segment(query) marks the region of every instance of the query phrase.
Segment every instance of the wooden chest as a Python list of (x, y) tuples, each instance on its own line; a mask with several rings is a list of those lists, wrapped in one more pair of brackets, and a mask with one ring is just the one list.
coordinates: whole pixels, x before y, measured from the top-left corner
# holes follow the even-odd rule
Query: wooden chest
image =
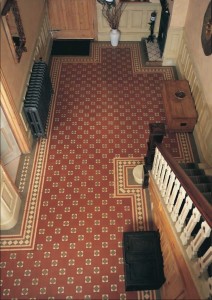
[(153, 290), (158, 289), (164, 284), (165, 280), (163, 269), (163, 259), (161, 250), (160, 245), (160, 236), (158, 231), (142, 231), (138, 232), (124, 232), (123, 235), (124, 260), (125, 276), (125, 287), (126, 291), (147, 290)]
[(197, 114), (192, 96), (190, 90), (189, 86), (188, 81), (184, 80), (169, 80), (163, 84), (162, 94), (166, 116), (167, 128), (168, 131), (181, 132), (192, 132), (197, 121)]

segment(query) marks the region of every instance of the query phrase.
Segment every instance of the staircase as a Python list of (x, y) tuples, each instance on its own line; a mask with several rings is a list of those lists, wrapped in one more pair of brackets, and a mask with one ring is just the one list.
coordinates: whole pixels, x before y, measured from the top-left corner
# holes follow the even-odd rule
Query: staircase
[[(175, 253), (172, 261), (165, 261), (165, 275), (169, 284), (164, 283), (162, 290), (162, 299), (212, 299), (212, 238), (212, 176), (207, 173), (210, 169), (204, 171), (204, 165), (200, 163), (183, 163), (179, 164), (170, 154), (162, 143), (156, 143), (154, 159), (151, 168), (149, 179), (149, 188), (155, 214), (154, 219), (165, 240), (164, 247), (161, 252), (167, 253), (166, 243), (171, 248), (170, 252)], [(173, 279), (173, 273), (169, 274), (169, 270), (167, 266), (174, 265), (176, 260), (176, 278), (181, 278), (181, 290), (176, 289)], [(172, 297), (176, 290), (180, 296)], [(168, 259), (169, 255), (163, 255)], [(172, 288), (170, 293), (170, 285)], [(191, 294), (195, 291), (195, 295)]]
[(203, 195), (211, 205), (212, 203), (212, 177), (205, 174), (205, 173), (204, 169), (199, 168), (199, 167), (198, 163), (180, 163), (180, 166), (189, 177)]
[[(189, 176), (192, 181), (200, 191), (210, 204), (212, 204), (212, 177), (206, 175), (204, 170), (199, 167), (198, 163), (181, 163), (180, 165), (188, 176)], [(206, 252), (212, 245), (212, 232), (209, 237), (205, 239), (204, 243), (202, 244), (197, 253), (197, 257), (202, 257)], [(191, 234), (194, 238), (200, 228), (199, 222)], [(212, 264), (210, 264), (207, 270), (209, 278), (210, 277), (212, 276)]]

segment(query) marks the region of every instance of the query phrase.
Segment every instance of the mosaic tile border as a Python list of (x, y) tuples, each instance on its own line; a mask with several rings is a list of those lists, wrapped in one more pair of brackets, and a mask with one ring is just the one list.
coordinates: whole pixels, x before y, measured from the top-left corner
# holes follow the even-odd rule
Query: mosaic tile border
[(1, 238), (0, 243), (1, 251), (6, 250), (30, 249), (32, 249), (34, 244), (34, 240), (36, 232), (36, 227), (38, 218), (38, 214), (40, 205), (40, 192), (42, 184), (43, 173), (44, 169), (44, 155), (46, 151), (46, 140), (43, 139), (39, 141), (36, 147), (35, 162), (32, 171), (32, 176), (29, 185), (31, 187), (28, 192), (25, 209), (25, 214), (23, 217), (24, 222), (23, 222), (20, 234), (12, 236), (7, 236), (5, 235)]
[(179, 162), (177, 163), (186, 162), (193, 162), (194, 160), (194, 158), (193, 153), (189, 136), (189, 133), (176, 133), (176, 137), (178, 146), (179, 156), (175, 155), (174, 158)]
[(84, 56), (86, 57), (80, 56), (55, 56), (51, 59), (56, 63), (56, 62), (65, 63), (100, 63), (102, 58), (102, 52), (101, 50), (105, 48), (112, 48), (115, 52), (117, 49), (124, 48), (129, 48), (131, 51), (132, 65), (132, 69), (134, 74), (141, 73), (163, 73), (164, 78), (165, 80), (169, 80), (175, 78), (173, 67), (150, 66), (146, 67), (142, 66), (141, 51), (140, 42), (120, 42), (118, 46), (114, 48), (115, 47), (111, 46), (110, 42), (95, 42), (91, 43), (91, 51), (90, 56)]
[(148, 222), (148, 216), (146, 208), (146, 200), (144, 192), (140, 185), (134, 181), (132, 172), (135, 166), (143, 163), (143, 159), (142, 161), (141, 158), (114, 158), (114, 197), (117, 198), (130, 197), (134, 208), (133, 224), (134, 230), (142, 231), (143, 230), (147, 230)]
[[(41, 139), (37, 141), (34, 158), (34, 164), (32, 168), (30, 181), (29, 184), (29, 188), (26, 201), (23, 218), (23, 221), (20, 233), (15, 235), (2, 235), (0, 238), (0, 251), (27, 250), (34, 249), (35, 238), (40, 206), (42, 185), (43, 185), (44, 175), (46, 162), (48, 155), (49, 139)], [(52, 83), (54, 91), (49, 111), (46, 130), (47, 136), (49, 135), (51, 130), (53, 119), (52, 117), (54, 113), (55, 107), (55, 102), (54, 95), (58, 94), (55, 92), (57, 89), (58, 81), (61, 65), (62, 64), (54, 64), (54, 68), (52, 64), (51, 73)]]
[[(146, 194), (139, 184), (135, 182), (132, 174), (134, 167), (143, 163), (144, 161), (140, 158), (114, 158), (113, 162), (114, 164), (114, 197), (117, 198), (131, 197), (132, 207), (134, 206), (134, 214), (133, 218), (134, 226), (134, 231), (141, 231), (150, 230), (149, 225), (149, 215), (147, 207), (147, 201)], [(156, 291), (152, 291), (138, 291), (138, 299), (157, 299)]]
[[(33, 249), (36, 232), (37, 221), (40, 204), (40, 192), (43, 184), (42, 179), (44, 177), (45, 165), (48, 154), (48, 147), (49, 139), (41, 139), (36, 146), (36, 151), (30, 186), (33, 188), (29, 190), (27, 197), (24, 219), (20, 234), (14, 235), (5, 235), (1, 237), (0, 244), (1, 250), (5, 251), (23, 249)], [(92, 56), (84, 58), (80, 57), (53, 57), (52, 59), (51, 74), (54, 92), (49, 115), (49, 122), (47, 128), (47, 137), (49, 132), (50, 133), (53, 120), (52, 116), (54, 115), (55, 103), (54, 95), (57, 95), (57, 88), (62, 64), (66, 62), (83, 62), (87, 63), (94, 62), (101, 62), (101, 49), (109, 47), (109, 42), (103, 42), (101, 43), (94, 43), (92, 46)], [(117, 46), (125, 48), (128, 47), (131, 49), (132, 60), (134, 63), (133, 68), (134, 72), (163, 72), (164, 75), (173, 78), (173, 69), (168, 67), (164, 68), (161, 67), (157, 68), (153, 67), (143, 68), (142, 69), (140, 55), (137, 53), (140, 52), (140, 47), (138, 42), (124, 42)], [(139, 190), (136, 186), (131, 189), (131, 187), (127, 187), (129, 191), (128, 196), (132, 197), (136, 197), (136, 200), (137, 209), (139, 209), (142, 198), (140, 188)], [(181, 134), (179, 137), (179, 146), (183, 142), (185, 146), (182, 152), (184, 154), (185, 149), (190, 148), (185, 145), (188, 143), (188, 139)], [(141, 231), (144, 227), (142, 217), (143, 216), (138, 213), (139, 224), (137, 228)], [(138, 159), (131, 159), (132, 165), (138, 163)], [(191, 160), (191, 156), (189, 152), (186, 156), (186, 159)], [(120, 190), (117, 190), (117, 196), (119, 196)], [(135, 196), (130, 193), (135, 191), (136, 196)]]

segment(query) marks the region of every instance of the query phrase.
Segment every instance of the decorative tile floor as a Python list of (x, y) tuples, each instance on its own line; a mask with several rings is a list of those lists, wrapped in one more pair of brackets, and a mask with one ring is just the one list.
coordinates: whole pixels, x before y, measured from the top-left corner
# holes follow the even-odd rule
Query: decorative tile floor
[(154, 39), (154, 42), (147, 42), (147, 40), (145, 40), (145, 43), (147, 51), (148, 56), (148, 60), (152, 62), (155, 61), (159, 61), (159, 62), (161, 61), (162, 63), (162, 59), (160, 54), (160, 50), (156, 39)]
[[(141, 64), (139, 44), (126, 42), (114, 49), (107, 43), (94, 43), (90, 57), (57, 57), (52, 58), (51, 74), (54, 90), (53, 103), (51, 109), (47, 138), (39, 141), (36, 146), (34, 164), (32, 169), (23, 222), (20, 233), (13, 235), (1, 236), (1, 299), (72, 299), (76, 300), (89, 299), (130, 299), (157, 299), (156, 291), (125, 292), (122, 240), (123, 232), (127, 231), (148, 229), (148, 204), (142, 189), (133, 181), (132, 174), (133, 167), (142, 161), (146, 152), (146, 145), (149, 135), (149, 122), (165, 122), (165, 116), (161, 93), (161, 86), (164, 80), (173, 78), (173, 68), (149, 67), (144, 69)], [(178, 161), (192, 161), (192, 152), (187, 134), (168, 134), (164, 139), (164, 144)], [(23, 175), (20, 188), (26, 179)]]

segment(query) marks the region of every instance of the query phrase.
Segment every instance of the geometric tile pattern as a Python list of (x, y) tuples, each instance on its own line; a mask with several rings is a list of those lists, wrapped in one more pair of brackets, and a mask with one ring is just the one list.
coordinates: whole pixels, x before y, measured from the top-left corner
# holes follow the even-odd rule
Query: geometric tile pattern
[[(124, 231), (144, 230), (148, 229), (148, 209), (144, 193), (132, 179), (133, 166), (143, 161), (146, 151), (146, 145), (149, 135), (149, 122), (165, 122), (165, 116), (162, 99), (161, 88), (163, 81), (173, 77), (172, 68), (141, 68), (138, 43), (123, 43), (115, 48), (106, 43), (93, 43), (91, 57), (52, 57), (51, 73), (54, 92), (47, 133), (47, 139), (43, 139), (37, 143), (35, 158), (22, 229), (19, 236), (2, 237), (1, 268), (1, 299), (155, 299), (156, 295), (154, 291), (138, 292), (125, 292), (124, 281), (122, 237)], [(168, 134), (164, 139), (164, 143), (175, 157), (180, 160), (191, 158), (188, 135)]]
[(157, 40), (153, 39), (155, 40), (152, 42), (147, 42), (147, 40), (145, 40), (145, 43), (148, 55), (148, 60), (151, 61), (162, 61), (161, 55), (160, 54), (160, 50), (158, 45)]
[[(21, 227), (20, 232), (11, 236), (10, 234), (7, 235), (5, 234), (1, 236), (0, 244), (1, 246), (1, 251), (25, 249), (30, 249), (34, 247), (34, 242), (37, 224), (40, 204), (40, 193), (44, 171), (44, 162), (46, 151), (46, 140), (43, 139), (37, 142), (34, 159), (34, 163), (33, 167), (31, 171), (31, 176), (29, 184), (29, 189), (27, 193), (25, 206), (23, 216), (23, 221)], [(21, 176), (20, 187), (20, 191), (23, 191), (26, 179), (25, 176)], [(23, 174), (26, 170), (27, 164), (24, 164)]]
[(133, 231), (139, 231), (150, 230), (149, 225), (149, 218), (150, 212), (148, 211), (146, 195), (144, 191), (139, 184), (135, 182), (133, 175), (133, 169), (138, 165), (139, 165), (145, 162), (139, 158), (114, 158), (114, 197), (121, 198), (126, 197), (130, 197), (132, 202), (133, 210), (132, 219), (133, 217)]

